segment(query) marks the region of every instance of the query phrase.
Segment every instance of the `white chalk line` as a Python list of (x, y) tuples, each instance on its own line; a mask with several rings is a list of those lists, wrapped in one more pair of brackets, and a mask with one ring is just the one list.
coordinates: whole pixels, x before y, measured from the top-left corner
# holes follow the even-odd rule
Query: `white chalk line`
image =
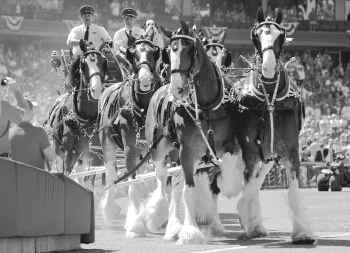
[(211, 250), (199, 251), (194, 251), (191, 253), (214, 253), (223, 252), (237, 250), (248, 248), (247, 246), (242, 246), (236, 245), (238, 246), (227, 248), (215, 249)]
[(350, 236), (350, 232), (345, 232), (347, 233), (340, 233), (321, 235), (320, 234), (319, 238), (332, 238), (343, 237)]

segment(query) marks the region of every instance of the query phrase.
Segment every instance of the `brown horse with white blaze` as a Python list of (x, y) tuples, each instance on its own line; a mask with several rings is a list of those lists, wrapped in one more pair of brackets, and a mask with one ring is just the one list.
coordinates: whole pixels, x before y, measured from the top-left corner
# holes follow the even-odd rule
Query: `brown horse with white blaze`
[(257, 71), (253, 71), (247, 80), (248, 93), (242, 95), (241, 103), (246, 107), (240, 115), (238, 130), (240, 142), (246, 167), (245, 174), (245, 184), (241, 198), (238, 203), (238, 209), (242, 225), (244, 229), (244, 238), (250, 238), (264, 236), (268, 233), (262, 223), (262, 219), (259, 198), (259, 191), (266, 175), (272, 167), (273, 162), (280, 162), (287, 170), (289, 185), (289, 190), (288, 194), (293, 226), (292, 238), (293, 242), (311, 244), (315, 242), (309, 223), (306, 218), (298, 187), (298, 177), (300, 173), (299, 148), (298, 137), (301, 125), (301, 100), (291, 88), (290, 80), (286, 77), (285, 71), (279, 60), (279, 56), (286, 38), (285, 30), (280, 25), (282, 18), (282, 13), (278, 14), (275, 20), (265, 17), (260, 8), (257, 14), (257, 24), (252, 28), (251, 37), (257, 52)]
[[(224, 89), (224, 81), (220, 76), (216, 65), (210, 61), (200, 40), (191, 34), (186, 24), (182, 23), (181, 29), (171, 38), (170, 49), (171, 73), (171, 83), (158, 90), (152, 98), (146, 117), (146, 137), (150, 144), (160, 139), (159, 143), (152, 153), (152, 158), (156, 165), (165, 170), (164, 165), (167, 154), (171, 151), (178, 149), (180, 161), (184, 175), (183, 199), (179, 192), (172, 194), (172, 198), (170, 205), (170, 214), (165, 239), (179, 239), (179, 243), (201, 243), (206, 240), (198, 225), (209, 225), (214, 232), (222, 229), (217, 210), (216, 196), (210, 192), (209, 187), (217, 178), (220, 190), (228, 192), (227, 188), (233, 185), (232, 173), (234, 164), (241, 160), (241, 153), (233, 131), (235, 127), (234, 114), (230, 104), (223, 103)], [(206, 158), (213, 162), (217, 162), (222, 167), (226, 167), (220, 176), (212, 169), (206, 173), (195, 171), (195, 167)], [(184, 210), (183, 222), (179, 210), (180, 208), (183, 200)], [(233, 196), (240, 191), (235, 189), (236, 193), (231, 192)], [(223, 158), (221, 162), (216, 157)], [(201, 189), (197, 187), (206, 187)]]

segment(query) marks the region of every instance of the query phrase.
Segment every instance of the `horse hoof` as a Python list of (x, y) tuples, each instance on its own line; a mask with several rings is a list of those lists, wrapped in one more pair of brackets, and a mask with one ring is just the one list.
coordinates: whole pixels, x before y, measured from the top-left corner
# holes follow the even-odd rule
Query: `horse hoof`
[(292, 243), (296, 245), (316, 245), (317, 243), (317, 239), (314, 238), (310, 236), (302, 236), (304, 237), (292, 238)]
[(144, 233), (138, 233), (130, 231), (126, 231), (126, 237), (130, 239), (142, 237), (144, 237), (147, 235)]
[(239, 235), (237, 239), (243, 241), (245, 241), (250, 239), (246, 233), (245, 232), (240, 234)]
[(163, 239), (169, 241), (176, 241), (178, 239), (179, 235), (180, 232), (182, 228), (182, 224), (180, 222), (176, 221), (176, 222), (169, 223), (166, 228), (166, 231), (164, 236)]
[(201, 244), (205, 243), (205, 238), (202, 232), (197, 227), (193, 226), (183, 226), (179, 234), (179, 239), (177, 243), (178, 244)]
[[(125, 225), (127, 233), (126, 231), (127, 237), (129, 234), (132, 236), (127, 238), (142, 237), (144, 237), (145, 236), (147, 232), (146, 228), (144, 224), (140, 218), (137, 218), (136, 221), (135, 221), (131, 223), (126, 226)], [(132, 237), (135, 233), (136, 236)]]
[(244, 240), (242, 241), (256, 238), (259, 238), (267, 236), (267, 231), (263, 228), (259, 228), (261, 229), (256, 229), (249, 233), (243, 233), (240, 235), (238, 237), (239, 240)]
[(212, 225), (211, 223), (209, 230), (210, 228), (210, 232), (211, 236), (223, 236), (225, 234), (225, 230), (224, 226), (220, 223), (213, 223)]

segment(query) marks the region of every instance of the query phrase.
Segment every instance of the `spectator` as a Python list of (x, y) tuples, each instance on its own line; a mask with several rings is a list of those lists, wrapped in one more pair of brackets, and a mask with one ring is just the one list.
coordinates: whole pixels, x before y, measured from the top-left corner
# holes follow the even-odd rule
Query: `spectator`
[(18, 105), (22, 106), (25, 102), (23, 97), (21, 93), (15, 85), (15, 81), (11, 78), (2, 78), (0, 89), (1, 89), (0, 100), (1, 98), (0, 105), (0, 157), (8, 157), (10, 149), (9, 134), (9, 130), (11, 123), (18, 123), (22, 120), (23, 114), (23, 110), (18, 107), (11, 104), (7, 101), (9, 93), (10, 91), (14, 96)]
[(53, 149), (50, 144), (47, 134), (43, 128), (33, 126), (31, 122), (33, 119), (33, 105), (31, 101), (27, 100), (27, 105), (23, 106), (24, 114), (22, 121), (17, 125), (10, 130), (10, 144), (11, 156), (13, 160), (19, 161), (33, 166), (41, 169), (45, 169), (45, 163), (50, 172), (56, 156)]

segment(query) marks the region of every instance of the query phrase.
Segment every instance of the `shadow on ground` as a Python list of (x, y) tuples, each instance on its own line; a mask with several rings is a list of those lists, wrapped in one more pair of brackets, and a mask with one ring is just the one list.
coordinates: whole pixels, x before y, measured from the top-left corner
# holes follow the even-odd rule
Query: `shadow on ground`
[(55, 253), (110, 253), (118, 252), (118, 250), (111, 250), (95, 249), (78, 249), (80, 250), (64, 251), (65, 252), (61, 251), (57, 251), (57, 252), (55, 250)]

